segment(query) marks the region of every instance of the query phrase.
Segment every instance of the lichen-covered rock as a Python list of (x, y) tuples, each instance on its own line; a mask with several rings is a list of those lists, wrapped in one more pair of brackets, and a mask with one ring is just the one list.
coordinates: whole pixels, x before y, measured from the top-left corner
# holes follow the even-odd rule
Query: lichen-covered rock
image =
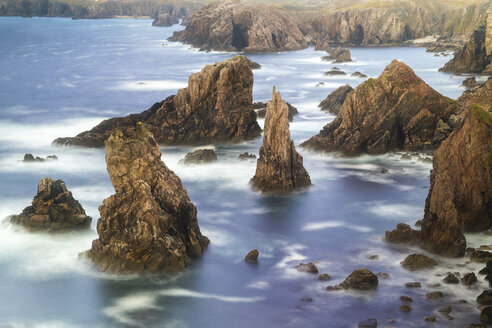
[(480, 231), (492, 227), (492, 114), (477, 106), (473, 106), (468, 109), (462, 126), (447, 139), (436, 152), (434, 156), (430, 187), (426, 202), (424, 218), (422, 224), (422, 242), (425, 248), (433, 252), (449, 256), (463, 256), (466, 248), (466, 241), (462, 231)]
[(346, 85), (339, 87), (332, 92), (318, 105), (321, 109), (337, 115), (347, 96), (353, 89), (348, 83)]
[(203, 50), (258, 52), (269, 52), (299, 50), (307, 47), (307, 43), (297, 25), (291, 18), (279, 9), (272, 6), (257, 3), (231, 2), (215, 2), (204, 6), (190, 17), (185, 30), (177, 32), (168, 40), (185, 42)]
[(199, 149), (187, 154), (183, 160), (184, 164), (199, 164), (212, 163), (217, 161), (217, 155), (213, 149)]
[(336, 151), (346, 155), (357, 155), (362, 153), (379, 154), (394, 150), (420, 150), (437, 147), (432, 142), (437, 124), (441, 118), (445, 123), (457, 107), (456, 102), (443, 96), (426, 84), (423, 80), (416, 76), (411, 68), (397, 60), (393, 60), (377, 79), (368, 79), (352, 91), (347, 97), (340, 109), (337, 118), (322, 129), (319, 134), (304, 142), (302, 146), (319, 151), (332, 152)]
[(168, 13), (163, 13), (165, 14), (161, 14), (152, 22), (152, 26), (164, 26), (168, 27), (179, 23), (179, 21), (178, 17), (169, 15)]
[(288, 115), (288, 107), (274, 87), (273, 89), (272, 100), (268, 102), (267, 106), (264, 130), (263, 143), (260, 149), (255, 176), (250, 181), (253, 188), (264, 192), (278, 192), (283, 193), (301, 189), (311, 186), (311, 181), (309, 175), (303, 165), (303, 160), (302, 156), (298, 154), (295, 148), (294, 143), (290, 138)]
[(101, 271), (116, 273), (139, 273), (172, 272), (182, 270), (187, 266), (190, 258), (200, 256), (210, 241), (200, 232), (196, 215), (196, 208), (191, 202), (181, 181), (161, 160), (161, 151), (154, 137), (145, 127), (143, 123), (139, 123), (136, 128), (115, 129), (106, 142), (106, 157), (107, 169), (116, 193), (105, 200), (99, 208), (101, 217), (97, 224), (98, 239), (92, 241), (92, 248), (83, 254)]
[(143, 122), (160, 144), (173, 145), (200, 145), (217, 142), (239, 142), (259, 137), (261, 130), (256, 120), (256, 115), (252, 108), (253, 73), (246, 57), (238, 55), (229, 60), (204, 67), (199, 73), (192, 74), (189, 78), (187, 88), (180, 89), (176, 95), (154, 105), (149, 109), (139, 114), (105, 120), (91, 130), (81, 133), (73, 138), (60, 138), (55, 140), (54, 144), (94, 147), (102, 147), (114, 128), (118, 127), (122, 128), (133, 127), (138, 122)]
[(49, 177), (39, 180), (37, 194), (32, 201), (32, 205), (25, 208), (21, 214), (10, 217), (10, 223), (20, 225), (32, 231), (46, 231), (50, 232), (61, 231), (69, 231), (90, 228), (91, 217), (87, 216), (83, 208), (78, 201), (74, 199), (71, 192), (67, 190), (65, 183), (61, 180), (54, 180)]

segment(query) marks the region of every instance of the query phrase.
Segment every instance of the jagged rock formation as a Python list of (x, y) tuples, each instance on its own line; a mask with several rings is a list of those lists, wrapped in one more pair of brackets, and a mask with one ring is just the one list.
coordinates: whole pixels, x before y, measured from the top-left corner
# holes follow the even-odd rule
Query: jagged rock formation
[(180, 1), (179, 4), (170, 2), (151, 1), (110, 1), (96, 2), (88, 1), (84, 4), (61, 0), (26, 0), (22, 1), (10, 0), (6, 0), (0, 3), (0, 16), (18, 16), (29, 17), (36, 16), (59, 17), (71, 17), (75, 19), (93, 18), (109, 18), (121, 16), (128, 17), (148, 17), (155, 18), (164, 13), (181, 18), (195, 11), (200, 7), (200, 3), (189, 1)]
[(319, 134), (304, 142), (302, 146), (319, 151), (331, 152), (336, 151), (346, 155), (357, 155), (363, 153), (380, 154), (393, 150), (419, 150), (436, 147), (432, 142), (439, 119), (447, 122), (450, 115), (456, 111), (457, 106), (455, 101), (443, 96), (429, 86), (415, 74), (411, 68), (397, 60), (393, 60), (377, 79), (369, 79), (361, 84), (349, 94), (340, 109), (337, 118), (322, 129)]
[(161, 151), (154, 137), (145, 127), (143, 123), (138, 123), (136, 127), (116, 128), (106, 142), (106, 157), (107, 169), (116, 193), (103, 201), (99, 209), (101, 216), (97, 224), (98, 239), (92, 241), (92, 248), (81, 255), (91, 260), (100, 271), (115, 273), (139, 273), (170, 272), (182, 270), (187, 266), (190, 258), (200, 256), (210, 241), (202, 235), (198, 226), (196, 207), (190, 201), (181, 180), (161, 160)]
[(486, 83), (475, 88), (474, 89), (465, 91), (462, 96), (458, 98), (458, 103), (460, 104), (461, 108), (466, 109), (475, 104), (485, 109), (490, 111), (492, 108), (492, 78), (489, 78)]
[(275, 7), (257, 3), (225, 2), (214, 2), (203, 7), (191, 16), (185, 30), (177, 32), (168, 40), (175, 41), (180, 41), (191, 44), (195, 47), (206, 50), (257, 52), (269, 52), (299, 50), (307, 47), (307, 43), (302, 33), (290, 17)]
[[(253, 107), (256, 111), (257, 117), (264, 118), (266, 115), (267, 103), (261, 102), (255, 102), (257, 103), (253, 103)], [(297, 108), (292, 105), (288, 102), (286, 102), (286, 103), (288, 107), (288, 118), (289, 122), (293, 122), (294, 116), (299, 114)]]
[(274, 87), (273, 89), (272, 100), (268, 102), (264, 129), (263, 144), (260, 149), (255, 176), (251, 180), (252, 187), (263, 192), (289, 192), (308, 187), (312, 184), (308, 173), (303, 166), (303, 160), (302, 156), (298, 154), (295, 148), (294, 143), (290, 138), (289, 124), (288, 119), (288, 107)]
[(462, 126), (449, 137), (436, 152), (433, 163), (433, 169), (431, 175), (431, 184), (425, 207), (425, 213), (421, 231), (423, 244), (427, 249), (440, 254), (451, 256), (460, 256), (465, 254), (466, 240), (461, 231), (480, 231), (492, 227), (492, 114), (475, 105), (474, 104), (467, 112)]
[(458, 73), (477, 73), (492, 74), (492, 67), (491, 63), (492, 59), (492, 55), (488, 53), (486, 45), (487, 43), (487, 27), (485, 22), (480, 25), (478, 29), (474, 31), (470, 39), (463, 47), (463, 48), (457, 51), (454, 56), (440, 71)]
[(212, 163), (217, 161), (217, 155), (213, 149), (199, 149), (187, 154), (183, 160), (184, 164), (199, 164)]
[(241, 154), (238, 157), (238, 159), (243, 161), (256, 159), (256, 155), (254, 154), (250, 154), (247, 152), (245, 152)]
[(335, 63), (352, 62), (350, 50), (346, 48), (343, 48), (339, 47), (337, 48), (328, 50), (329, 55), (325, 56), (322, 57), (322, 60), (329, 61), (334, 61)]
[(178, 17), (169, 15), (168, 13), (164, 13), (166, 14), (161, 14), (152, 22), (152, 26), (171, 26), (179, 23), (179, 21)]
[(123, 128), (134, 126), (138, 122), (144, 122), (160, 144), (175, 145), (198, 145), (221, 142), (239, 142), (259, 137), (261, 130), (256, 120), (256, 115), (252, 108), (253, 73), (245, 56), (236, 56), (223, 62), (205, 66), (199, 73), (192, 74), (189, 78), (187, 88), (178, 90), (177, 95), (169, 97), (165, 100), (155, 104), (149, 109), (139, 114), (105, 120), (91, 130), (84, 132), (72, 138), (59, 138), (54, 141), (55, 144), (94, 147), (102, 147), (114, 128), (118, 127)]
[(347, 96), (354, 89), (348, 84), (340, 87), (336, 89), (325, 98), (318, 106), (322, 110), (324, 110), (337, 115)]
[(24, 155), (23, 162), (43, 162), (47, 160), (58, 160), (58, 157), (55, 155), (48, 155), (45, 159), (38, 156), (34, 157), (31, 153), (28, 153)]
[(10, 217), (10, 223), (21, 225), (31, 231), (45, 231), (49, 232), (68, 231), (90, 228), (91, 217), (87, 216), (83, 208), (78, 201), (74, 199), (70, 191), (67, 190), (65, 183), (61, 180), (53, 180), (49, 177), (39, 180), (37, 194), (32, 201), (32, 205), (25, 208), (21, 214)]

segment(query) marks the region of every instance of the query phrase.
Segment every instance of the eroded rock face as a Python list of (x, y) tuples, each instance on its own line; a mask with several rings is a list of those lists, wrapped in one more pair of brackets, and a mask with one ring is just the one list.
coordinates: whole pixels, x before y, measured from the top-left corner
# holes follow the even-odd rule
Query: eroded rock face
[(192, 74), (189, 78), (187, 88), (178, 90), (177, 95), (169, 97), (165, 100), (155, 104), (149, 109), (139, 114), (105, 120), (91, 130), (84, 132), (72, 138), (60, 138), (55, 140), (54, 144), (94, 147), (102, 147), (114, 128), (119, 127), (124, 129), (135, 126), (137, 122), (144, 122), (148, 128), (160, 144), (173, 145), (199, 145), (220, 142), (239, 142), (259, 137), (261, 130), (256, 120), (256, 115), (252, 108), (252, 98), (253, 74), (248, 60), (243, 56), (236, 56), (223, 62), (205, 66), (199, 73)]
[(465, 91), (458, 99), (458, 102), (463, 109), (467, 109), (474, 104), (479, 106), (486, 110), (492, 110), (492, 78), (489, 78), (486, 83), (477, 87), (472, 90)]
[(462, 126), (447, 139), (435, 153), (429, 193), (426, 201), (424, 219), (422, 223), (422, 241), (425, 247), (431, 251), (444, 255), (453, 256), (465, 255), (466, 241), (462, 231), (480, 231), (492, 227), (492, 114), (477, 106), (472, 106), (467, 112)]
[(181, 181), (161, 160), (161, 151), (154, 137), (145, 127), (143, 123), (139, 123), (136, 128), (116, 129), (106, 141), (106, 161), (109, 174), (116, 193), (105, 200), (99, 208), (101, 216), (97, 224), (98, 239), (93, 241), (92, 248), (83, 254), (101, 271), (116, 273), (140, 273), (169, 272), (183, 270), (187, 265), (190, 258), (200, 256), (210, 241), (200, 232), (196, 215), (196, 208), (190, 201)]
[(338, 114), (339, 110), (343, 104), (348, 94), (354, 89), (348, 84), (340, 87), (336, 89), (331, 93), (318, 105), (321, 109), (329, 112), (334, 114)]
[[(267, 103), (261, 102), (255, 102), (257, 103), (253, 103), (253, 107), (256, 111), (257, 117), (263, 118), (267, 115), (266, 114)], [(289, 122), (293, 122), (294, 116), (299, 114), (297, 108), (292, 105), (288, 102), (286, 102), (286, 103), (288, 107), (288, 116)]]
[(302, 156), (298, 154), (295, 148), (294, 143), (290, 138), (288, 115), (288, 107), (274, 87), (272, 96), (272, 100), (268, 102), (267, 106), (264, 131), (263, 142), (259, 152), (259, 157), (255, 176), (250, 181), (253, 188), (264, 192), (289, 192), (305, 188), (311, 186), (311, 181), (308, 173), (303, 166), (303, 160)]
[(90, 228), (91, 221), (91, 217), (87, 216), (83, 208), (78, 201), (74, 199), (70, 191), (67, 190), (65, 183), (61, 180), (54, 180), (49, 177), (39, 180), (37, 194), (32, 201), (32, 205), (25, 208), (21, 214), (10, 217), (10, 223), (20, 225), (32, 231), (46, 231), (50, 232), (61, 231), (69, 231)]
[(186, 29), (175, 33), (169, 40), (188, 43), (203, 50), (235, 51), (252, 52), (269, 52), (299, 50), (307, 47), (307, 43), (302, 33), (290, 17), (275, 7), (257, 3), (225, 2), (215, 2), (204, 6), (190, 17)]
[(397, 60), (393, 60), (377, 79), (369, 79), (357, 87), (349, 94), (341, 107), (337, 118), (332, 122), (326, 125), (320, 133), (306, 141), (302, 146), (319, 151), (332, 152), (336, 151), (346, 155), (357, 155), (362, 153), (379, 154), (394, 150), (421, 150), (438, 147), (432, 142), (439, 119), (447, 122), (450, 115), (456, 111), (457, 105), (455, 101), (443, 96), (429, 86), (415, 74), (411, 68)]
[(178, 17), (169, 15), (168, 13), (163, 13), (165, 14), (161, 14), (152, 22), (152, 26), (171, 26), (179, 23), (179, 21)]

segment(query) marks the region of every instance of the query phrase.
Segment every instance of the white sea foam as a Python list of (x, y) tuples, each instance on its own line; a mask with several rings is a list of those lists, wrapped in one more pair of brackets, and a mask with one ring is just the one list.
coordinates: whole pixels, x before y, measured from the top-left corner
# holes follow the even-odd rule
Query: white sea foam
[(315, 231), (328, 229), (339, 228), (345, 228), (359, 232), (364, 233), (371, 232), (373, 229), (369, 227), (365, 226), (358, 226), (360, 225), (355, 226), (352, 224), (348, 224), (344, 222), (340, 221), (320, 221), (316, 222), (312, 222), (305, 225), (300, 229), (303, 231)]
[(264, 281), (258, 280), (260, 281), (254, 281), (247, 285), (248, 288), (255, 289), (264, 290), (270, 288), (270, 283), (266, 282), (268, 281)]
[(229, 296), (224, 296), (216, 294), (196, 292), (188, 289), (178, 288), (169, 288), (171, 289), (166, 289), (159, 292), (159, 295), (163, 296), (172, 297), (187, 297), (192, 298), (211, 299), (218, 300), (223, 302), (238, 303), (251, 303), (258, 302), (264, 300), (264, 297), (255, 296), (253, 297)]
[(126, 81), (117, 83), (115, 86), (109, 88), (113, 90), (138, 91), (149, 91), (172, 90), (176, 90), (187, 87), (187, 82), (180, 81), (166, 80), (140, 80), (138, 81)]
[(107, 307), (103, 309), (103, 313), (107, 316), (115, 320), (120, 323), (139, 327), (144, 325), (139, 324), (138, 320), (132, 318), (131, 313), (142, 310), (155, 310), (162, 309), (156, 305), (157, 300), (158, 296), (157, 293), (140, 293), (136, 294), (127, 296), (120, 298), (115, 301), (113, 306)]
[(367, 211), (370, 213), (381, 217), (394, 219), (409, 218), (417, 218), (423, 216), (423, 206), (414, 206), (406, 204), (388, 204), (385, 202), (374, 202), (371, 204), (369, 204)]

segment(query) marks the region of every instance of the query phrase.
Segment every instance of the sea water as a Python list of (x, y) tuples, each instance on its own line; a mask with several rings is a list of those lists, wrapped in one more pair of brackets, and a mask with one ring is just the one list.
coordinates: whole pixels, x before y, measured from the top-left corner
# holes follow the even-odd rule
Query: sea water
[[(208, 250), (182, 273), (148, 277), (103, 275), (77, 259), (77, 254), (91, 247), (100, 203), (114, 191), (106, 170), (103, 149), (60, 148), (50, 146), (55, 138), (75, 135), (94, 126), (103, 119), (140, 112), (186, 86), (188, 76), (205, 66), (232, 57), (237, 53), (200, 52), (187, 45), (166, 41), (180, 26), (154, 28), (147, 19), (84, 20), (1, 17), (0, 25), (0, 218), (19, 213), (32, 201), (39, 179), (47, 176), (63, 180), (93, 219), (91, 231), (61, 235), (28, 233), (5, 222), (0, 224), (0, 327), (354, 327), (361, 319), (376, 318), (383, 327), (388, 319), (396, 319), (392, 327), (425, 327), (424, 316), (437, 316), (435, 327), (460, 327), (480, 320), (474, 299), (487, 285), (480, 276), (478, 285), (470, 288), (461, 285), (441, 288), (445, 296), (442, 301), (425, 301), (425, 293), (449, 271), (476, 272), (480, 266), (461, 260), (448, 260), (434, 256), (442, 264), (438, 268), (418, 273), (405, 271), (399, 264), (407, 255), (421, 250), (386, 244), (380, 239), (399, 222), (412, 223), (422, 218), (431, 165), (417, 160), (402, 161), (399, 154), (346, 158), (312, 153), (297, 147), (314, 184), (308, 191), (287, 196), (264, 196), (251, 190), (248, 183), (255, 171), (256, 161), (238, 161), (237, 156), (244, 151), (258, 154), (261, 139), (234, 145), (212, 145), (219, 157), (217, 163), (200, 166), (185, 166), (177, 163), (194, 147), (162, 147), (162, 159), (181, 179), (197, 209), (200, 228), (211, 241)], [(285, 53), (248, 55), (263, 67), (255, 72), (254, 101), (268, 101), (274, 84), (285, 100), (298, 108), (299, 112), (290, 126), (292, 137), (297, 145), (315, 134), (335, 117), (319, 110), (317, 106), (334, 88), (348, 83), (355, 87), (364, 80), (349, 75), (357, 71), (376, 78), (393, 58), (403, 61), (431, 86), (444, 95), (456, 99), (465, 90), (460, 86), (464, 77), (437, 72), (450, 57), (437, 57), (421, 48), (351, 48), (353, 62), (334, 64), (320, 60), (323, 53), (309, 49)], [(389, 274), (391, 279), (381, 279), (376, 292), (326, 292), (326, 286), (339, 283), (354, 270), (362, 267)], [(316, 275), (296, 271), (295, 264), (315, 260), (320, 271), (331, 275), (332, 281), (318, 281)], [(21, 161), (25, 152), (44, 157), (55, 153), (60, 160), (26, 164)], [(401, 294), (414, 297), (413, 311), (407, 315), (399, 311)], [(260, 251), (259, 265), (248, 265), (242, 259), (254, 247)], [(450, 322), (437, 312), (438, 307), (452, 304), (454, 320)], [(346, 72), (346, 76), (327, 77), (322, 74), (335, 66)], [(408, 281), (422, 281), (422, 289), (408, 290), (403, 286)], [(490, 242), (482, 235), (470, 236), (473, 246)], [(470, 304), (456, 305), (459, 299), (466, 299)], [(380, 174), (382, 166), (389, 170), (389, 174)], [(379, 255), (378, 260), (369, 260), (370, 255)]]

